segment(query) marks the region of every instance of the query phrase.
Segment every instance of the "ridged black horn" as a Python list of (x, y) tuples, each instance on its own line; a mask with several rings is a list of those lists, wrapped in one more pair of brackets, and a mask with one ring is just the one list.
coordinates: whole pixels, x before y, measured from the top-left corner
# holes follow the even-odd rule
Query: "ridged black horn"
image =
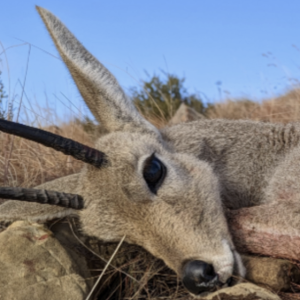
[(49, 147), (68, 155), (99, 168), (108, 161), (107, 160), (105, 153), (72, 140), (43, 130), (24, 125), (6, 120), (0, 119), (0, 131), (15, 135), (41, 144), (47, 147)]
[(0, 198), (4, 199), (17, 200), (31, 202), (36, 202), (42, 204), (47, 204), (61, 206), (67, 208), (77, 209), (81, 209), (84, 207), (84, 203), (83, 199), (80, 195), (53, 191), (45, 190), (34, 189), (30, 189), (11, 187), (0, 187)]

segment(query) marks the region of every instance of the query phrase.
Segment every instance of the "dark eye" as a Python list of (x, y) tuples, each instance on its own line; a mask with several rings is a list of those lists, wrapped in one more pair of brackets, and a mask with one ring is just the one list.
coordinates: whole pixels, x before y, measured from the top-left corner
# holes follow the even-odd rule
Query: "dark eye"
[(156, 194), (164, 179), (166, 175), (166, 168), (162, 162), (153, 154), (146, 160), (143, 172), (143, 176), (148, 186), (152, 193)]

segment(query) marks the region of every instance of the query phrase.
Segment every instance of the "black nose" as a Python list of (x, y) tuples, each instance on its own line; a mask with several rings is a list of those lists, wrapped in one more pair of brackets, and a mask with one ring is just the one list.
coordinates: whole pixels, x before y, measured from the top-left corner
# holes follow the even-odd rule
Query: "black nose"
[(197, 295), (203, 292), (213, 291), (220, 283), (218, 279), (218, 275), (215, 272), (213, 266), (204, 262), (199, 260), (190, 261), (185, 264), (183, 268), (183, 276), (182, 280), (185, 287), (192, 293)]

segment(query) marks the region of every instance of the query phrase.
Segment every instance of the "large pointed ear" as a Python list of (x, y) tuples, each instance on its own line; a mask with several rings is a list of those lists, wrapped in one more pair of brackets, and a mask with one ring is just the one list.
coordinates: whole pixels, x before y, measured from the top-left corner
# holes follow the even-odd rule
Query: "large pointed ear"
[(154, 132), (158, 134), (158, 130), (141, 116), (135, 108), (132, 102), (127, 97), (114, 76), (91, 54), (86, 50), (83, 46), (58, 18), (48, 11), (42, 8), (36, 7), (45, 24), (63, 60), (67, 66), (81, 94), (87, 105), (97, 120), (109, 131), (147, 131)]

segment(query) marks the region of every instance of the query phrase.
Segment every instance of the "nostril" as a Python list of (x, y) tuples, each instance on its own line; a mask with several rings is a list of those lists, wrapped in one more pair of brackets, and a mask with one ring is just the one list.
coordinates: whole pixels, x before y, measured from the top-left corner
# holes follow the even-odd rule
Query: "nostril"
[(210, 280), (217, 275), (215, 274), (213, 266), (209, 264), (205, 264), (207, 265), (205, 266), (203, 272), (203, 276), (206, 280)]
[(233, 277), (230, 277), (226, 282), (226, 283), (229, 287), (233, 285), (234, 284)]
[(214, 270), (213, 266), (202, 261), (196, 260), (195, 261), (191, 261), (187, 263), (184, 267), (184, 275), (198, 282), (200, 281), (203, 282), (209, 282), (213, 279), (214, 279), (217, 274), (214, 271)]
[(190, 261), (185, 264), (183, 268), (183, 275), (182, 280), (184, 285), (190, 292), (194, 294), (198, 294), (206, 291), (210, 291), (214, 290), (219, 283), (218, 276), (215, 272), (213, 266), (204, 262), (199, 260)]

